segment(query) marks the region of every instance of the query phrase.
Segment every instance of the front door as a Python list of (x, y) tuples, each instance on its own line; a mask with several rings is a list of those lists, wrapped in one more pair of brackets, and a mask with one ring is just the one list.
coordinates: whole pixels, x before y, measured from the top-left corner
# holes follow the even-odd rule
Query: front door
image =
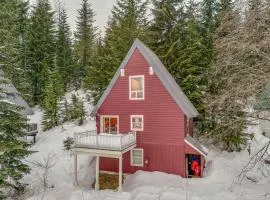
[(102, 116), (101, 119), (101, 133), (115, 134), (119, 133), (119, 116)]

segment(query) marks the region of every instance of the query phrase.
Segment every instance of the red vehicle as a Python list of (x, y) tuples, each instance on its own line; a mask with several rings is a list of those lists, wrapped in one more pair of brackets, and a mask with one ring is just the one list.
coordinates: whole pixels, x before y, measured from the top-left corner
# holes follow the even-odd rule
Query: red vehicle
[[(195, 108), (167, 70), (155, 53), (140, 41), (136, 40), (129, 51), (108, 87), (92, 112), (92, 116), (96, 118), (96, 125), (98, 133), (116, 134), (136, 131), (136, 147), (122, 155), (123, 173), (133, 173), (138, 170), (151, 171), (158, 171), (180, 175), (183, 177), (194, 176), (203, 176), (203, 169), (206, 153), (203, 147), (192, 137), (193, 133), (193, 119), (199, 114)], [(118, 172), (119, 169), (118, 160), (114, 158), (101, 157), (99, 166), (101, 171)], [(201, 169), (196, 171), (191, 169), (192, 159), (195, 155), (197, 164)]]

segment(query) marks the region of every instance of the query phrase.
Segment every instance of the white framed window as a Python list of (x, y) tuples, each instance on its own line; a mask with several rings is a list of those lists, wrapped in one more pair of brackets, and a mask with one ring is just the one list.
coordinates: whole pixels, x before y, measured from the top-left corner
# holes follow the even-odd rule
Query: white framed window
[(129, 152), (131, 152), (131, 166), (136, 166), (143, 167), (144, 165), (144, 150), (139, 148), (135, 148)]
[(115, 134), (119, 133), (119, 116), (117, 115), (102, 115), (100, 119), (101, 127), (100, 125), (101, 129), (101, 133), (104, 133)]
[(144, 129), (144, 116), (142, 115), (132, 115), (130, 116), (130, 120), (131, 128), (129, 128), (133, 131), (143, 131)]
[(129, 79), (129, 99), (132, 100), (144, 100), (145, 92), (145, 88), (144, 75), (140, 75), (138, 76), (130, 76)]

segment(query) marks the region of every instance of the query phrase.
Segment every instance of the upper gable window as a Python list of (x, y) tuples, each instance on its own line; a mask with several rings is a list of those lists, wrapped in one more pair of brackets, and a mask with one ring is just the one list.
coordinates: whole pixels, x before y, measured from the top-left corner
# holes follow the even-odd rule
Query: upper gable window
[(144, 76), (142, 75), (138, 76), (130, 76), (129, 79), (129, 99), (132, 100), (143, 100), (144, 98), (144, 86), (145, 88), (144, 81)]

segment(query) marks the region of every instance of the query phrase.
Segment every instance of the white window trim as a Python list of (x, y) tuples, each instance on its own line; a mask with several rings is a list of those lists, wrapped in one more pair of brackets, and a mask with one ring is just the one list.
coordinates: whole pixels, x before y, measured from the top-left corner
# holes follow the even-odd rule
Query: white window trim
[[(145, 80), (144, 75), (136, 75), (134, 76), (129, 76), (129, 100), (144, 100), (145, 98)], [(143, 97), (141, 98), (132, 98), (131, 95), (131, 79), (133, 78), (142, 78), (143, 80)]]
[(120, 124), (119, 119), (119, 115), (100, 115), (100, 133), (104, 133), (103, 119), (107, 117), (112, 118), (117, 118), (118, 124), (117, 130), (117, 134), (119, 134)]
[[(133, 131), (144, 131), (144, 115), (130, 115), (130, 130)], [(138, 117), (142, 118), (142, 129), (133, 129), (133, 125), (132, 118), (134, 117)]]
[[(131, 150), (130, 153), (130, 160), (131, 164), (130, 162), (131, 166), (135, 166), (142, 167), (144, 166), (144, 149), (140, 148), (135, 148)], [(133, 153), (132, 155), (133, 150), (140, 150), (142, 153), (142, 164), (138, 165), (140, 164), (134, 164), (133, 161)]]

